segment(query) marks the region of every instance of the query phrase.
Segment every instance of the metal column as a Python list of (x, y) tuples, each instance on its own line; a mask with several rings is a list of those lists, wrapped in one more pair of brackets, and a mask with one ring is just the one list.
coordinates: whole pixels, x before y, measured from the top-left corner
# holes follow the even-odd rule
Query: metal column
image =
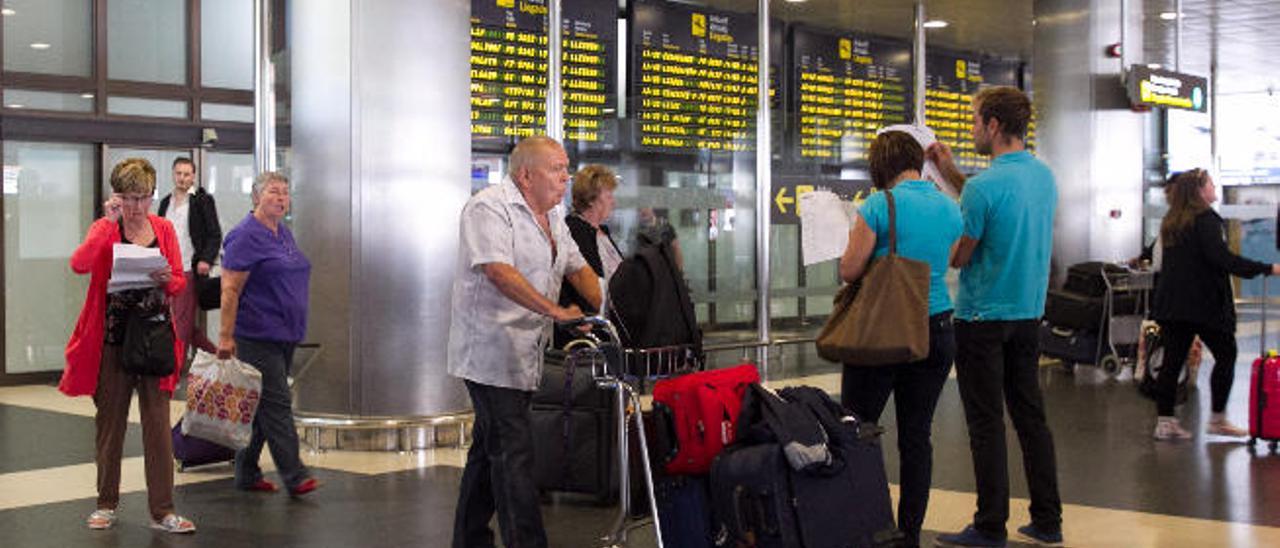
[(757, 226), (756, 256), (758, 299), (757, 314), (759, 343), (758, 362), (763, 380), (768, 380), (768, 363), (771, 311), (770, 271), (771, 199), (771, 118), (769, 98), (769, 0), (758, 0), (758, 85), (756, 137), (756, 169), (757, 189), (756, 204)]
[(271, 58), (271, 0), (254, 0), (254, 159), (256, 172), (272, 171), (276, 169), (274, 68)]
[(562, 0), (548, 0), (548, 42), (547, 55), (548, 79), (546, 103), (546, 135), (559, 141), (563, 140), (564, 129), (563, 118), (562, 71), (563, 45)]
[(926, 15), (924, 0), (917, 0), (915, 4), (914, 19), (913, 67), (914, 71), (914, 100), (915, 124), (921, 125), (925, 124), (926, 74), (926, 30), (924, 26)]

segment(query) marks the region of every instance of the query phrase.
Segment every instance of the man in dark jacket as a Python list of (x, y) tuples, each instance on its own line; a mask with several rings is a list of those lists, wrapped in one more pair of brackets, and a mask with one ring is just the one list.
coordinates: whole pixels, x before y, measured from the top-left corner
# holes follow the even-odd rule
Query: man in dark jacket
[(172, 223), (178, 236), (187, 282), (184, 290), (173, 300), (173, 312), (178, 332), (178, 337), (189, 345), (212, 353), (216, 352), (216, 347), (198, 327), (195, 320), (200, 308), (198, 304), (198, 288), (201, 283), (210, 283), (208, 276), (213, 265), (217, 260), (222, 241), (222, 234), (213, 197), (195, 183), (195, 164), (190, 158), (180, 157), (172, 165), (174, 191), (160, 200), (157, 213)]

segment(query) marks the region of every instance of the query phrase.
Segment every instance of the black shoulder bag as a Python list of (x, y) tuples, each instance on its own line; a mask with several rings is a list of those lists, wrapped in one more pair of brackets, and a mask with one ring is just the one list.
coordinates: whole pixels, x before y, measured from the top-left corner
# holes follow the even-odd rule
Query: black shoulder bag
[(126, 320), (122, 352), (122, 366), (126, 373), (135, 375), (163, 377), (171, 374), (175, 371), (174, 335), (168, 313), (150, 314), (138, 307), (130, 307)]

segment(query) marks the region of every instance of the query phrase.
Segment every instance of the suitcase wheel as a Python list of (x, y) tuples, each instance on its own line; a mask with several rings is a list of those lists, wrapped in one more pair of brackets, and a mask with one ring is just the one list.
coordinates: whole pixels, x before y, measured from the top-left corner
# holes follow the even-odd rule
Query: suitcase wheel
[(1247, 443), (1248, 447), (1253, 448), (1256, 446), (1257, 442), (1257, 438), (1255, 437), (1251, 437), (1248, 441)]
[(1271, 441), (1269, 444), (1269, 451), (1273, 454), (1277, 452), (1277, 441)]
[(1119, 357), (1114, 354), (1109, 354), (1102, 358), (1100, 366), (1108, 374), (1113, 376), (1118, 375), (1121, 370), (1121, 363)]

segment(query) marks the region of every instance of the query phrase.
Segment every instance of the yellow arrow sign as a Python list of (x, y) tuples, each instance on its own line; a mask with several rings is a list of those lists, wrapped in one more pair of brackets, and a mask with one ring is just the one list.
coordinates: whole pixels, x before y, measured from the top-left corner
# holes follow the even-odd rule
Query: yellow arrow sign
[(795, 198), (786, 196), (788, 187), (784, 186), (778, 189), (778, 191), (775, 197), (775, 202), (781, 213), (786, 214), (787, 210), (786, 204), (795, 204)]

